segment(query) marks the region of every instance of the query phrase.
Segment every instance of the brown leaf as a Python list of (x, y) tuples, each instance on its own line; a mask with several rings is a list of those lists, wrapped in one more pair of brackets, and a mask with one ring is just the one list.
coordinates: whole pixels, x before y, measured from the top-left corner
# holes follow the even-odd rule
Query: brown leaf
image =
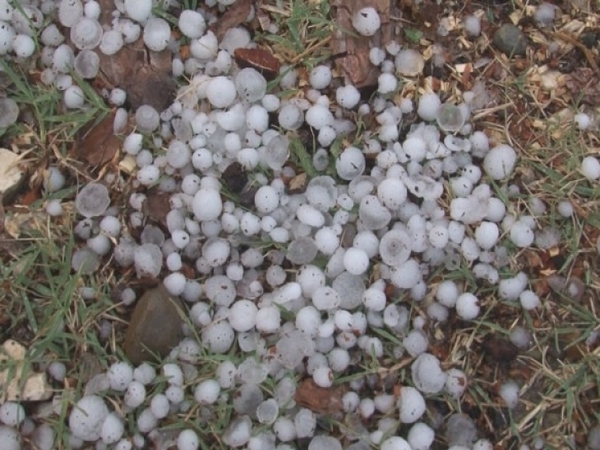
[(302, 381), (296, 389), (295, 400), (298, 404), (307, 408), (318, 414), (333, 415), (342, 411), (342, 401), (343, 389), (340, 387), (324, 388), (317, 386), (313, 380), (309, 378)]
[(115, 113), (113, 112), (106, 117), (99, 123), (95, 126), (91, 125), (86, 125), (80, 134), (74, 145), (73, 150), (76, 159), (86, 162), (92, 166), (97, 166), (105, 164), (111, 161), (120, 148), (121, 140), (115, 135), (113, 127)]
[(268, 50), (260, 48), (239, 48), (234, 50), (234, 57), (237, 64), (242, 68), (251, 67), (262, 73), (265, 78), (269, 81), (273, 80), (279, 73), (280, 65), (280, 61)]
[(515, 359), (518, 354), (518, 349), (510, 342), (502, 338), (494, 336), (488, 336), (482, 344), (482, 349), (486, 358), (491, 362), (506, 365), (510, 364)]
[[(352, 84), (358, 88), (376, 86), (379, 69), (371, 64), (369, 54), (372, 47), (381, 47), (392, 39), (393, 31), (390, 25), (390, 0), (354, 0), (348, 1), (336, 0), (331, 3), (335, 8), (335, 17), (338, 27), (333, 36), (331, 46), (337, 65)], [(374, 7), (379, 13), (382, 25), (375, 35), (369, 38), (358, 35), (352, 26), (352, 17), (359, 10), (367, 6)], [(355, 35), (351, 35), (344, 30), (352, 30)]]
[(211, 28), (219, 40), (220, 41), (228, 29), (238, 26), (245, 22), (249, 17), (252, 11), (252, 0), (238, 0), (230, 7), (224, 13), (215, 23)]
[(171, 209), (170, 200), (170, 194), (168, 193), (154, 190), (147, 193), (147, 197), (143, 208), (145, 215), (166, 229), (166, 217)]

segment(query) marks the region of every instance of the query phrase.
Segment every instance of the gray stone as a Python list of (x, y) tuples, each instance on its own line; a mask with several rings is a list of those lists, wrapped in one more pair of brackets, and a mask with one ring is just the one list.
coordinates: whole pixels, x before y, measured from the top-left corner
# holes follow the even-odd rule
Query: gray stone
[(164, 357), (179, 343), (182, 337), (182, 332), (184, 312), (182, 302), (171, 296), (161, 284), (159, 287), (146, 291), (137, 304), (132, 315), (126, 334), (124, 342), (124, 352), (133, 364)]
[(517, 27), (511, 24), (504, 24), (494, 33), (493, 43), (499, 50), (509, 56), (524, 56), (528, 45), (527, 39), (524, 33)]

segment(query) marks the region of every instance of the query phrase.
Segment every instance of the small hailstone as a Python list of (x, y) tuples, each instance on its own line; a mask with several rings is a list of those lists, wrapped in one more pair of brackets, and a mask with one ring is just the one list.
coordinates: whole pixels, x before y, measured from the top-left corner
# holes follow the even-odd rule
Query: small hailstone
[[(483, 162), (483, 167), (488, 176), (494, 180), (501, 180), (511, 175), (514, 169), (517, 157), (517, 155), (514, 149), (508, 145), (504, 144), (501, 144), (488, 151)], [(599, 177), (600, 175), (600, 162), (599, 164)]]
[(14, 53), (21, 58), (27, 58), (31, 56), (35, 51), (35, 42), (29, 35), (19, 34), (13, 38), (12, 46)]
[(366, 272), (369, 265), (369, 258), (367, 254), (364, 250), (357, 248), (352, 247), (347, 249), (344, 255), (344, 266), (346, 270), (350, 273), (354, 275), (360, 275)]
[(118, 391), (125, 391), (133, 379), (133, 369), (128, 363), (124, 362), (118, 362), (111, 365), (108, 371), (108, 378), (110, 385), (111, 389)]
[(312, 376), (314, 381), (316, 385), (323, 388), (327, 388), (332, 386), (334, 377), (333, 372), (330, 367), (325, 366), (317, 367), (314, 371)]
[(0, 421), (6, 425), (16, 427), (18, 427), (25, 418), (26, 416), (23, 406), (18, 403), (14, 402), (4, 402), (0, 407)]
[(584, 113), (577, 113), (574, 117), (574, 121), (576, 125), (579, 130), (587, 130), (590, 126), (592, 122), (592, 121), (589, 115)]
[(235, 331), (242, 332), (247, 331), (254, 327), (256, 323), (256, 315), (258, 310), (255, 304), (248, 300), (238, 300), (230, 307), (228, 319), (232, 327)]
[(80, 190), (75, 199), (75, 207), (78, 213), (85, 217), (95, 217), (103, 214), (109, 206), (110, 202), (108, 190), (103, 184), (97, 183), (88, 183), (84, 188)]
[(596, 157), (590, 156), (586, 156), (582, 161), (580, 171), (584, 177), (591, 181), (597, 180), (600, 176), (600, 163)]
[(410, 445), (412, 450), (428, 450), (433, 442), (435, 435), (435, 431), (430, 427), (426, 424), (422, 422), (416, 422), (410, 429), (407, 436), (407, 440)]
[(519, 299), (521, 304), (524, 309), (529, 310), (534, 309), (540, 305), (540, 300), (538, 296), (533, 291), (529, 290), (525, 290), (519, 295)]
[(512, 242), (519, 248), (523, 248), (531, 246), (535, 238), (535, 234), (530, 225), (523, 220), (519, 219), (511, 225), (509, 234)]
[(412, 376), (413, 382), (420, 391), (426, 393), (436, 393), (441, 391), (444, 387), (447, 379), (447, 375), (441, 368), (439, 359), (430, 353), (421, 353), (415, 360), (411, 366)]
[(202, 221), (216, 220), (222, 212), (223, 205), (220, 194), (217, 190), (206, 188), (200, 188), (193, 197), (192, 208), (196, 219)]
[(171, 295), (178, 296), (182, 294), (185, 288), (186, 282), (186, 278), (182, 273), (178, 272), (174, 272), (164, 277), (163, 284), (166, 289)]
[(452, 396), (456, 399), (458, 399), (462, 396), (465, 391), (467, 387), (467, 378), (464, 372), (459, 369), (453, 368), (447, 371), (447, 376), (445, 386), (445, 390)]
[(382, 450), (413, 450), (410, 444), (404, 439), (398, 436), (393, 436), (384, 440), (381, 444), (379, 448)]
[(63, 96), (65, 106), (70, 109), (75, 109), (82, 108), (85, 102), (85, 96), (82, 89), (78, 86), (69, 86), (64, 92), (64, 98)]
[(331, 69), (327, 66), (323, 65), (319, 65), (312, 69), (309, 75), (309, 81), (311, 85), (314, 89), (323, 89), (327, 87), (330, 83), (332, 79), (332, 74)]
[(387, 73), (382, 73), (378, 78), (378, 92), (382, 94), (389, 94), (395, 91), (397, 87), (398, 83), (397, 79), (393, 74)]
[(170, 24), (164, 19), (155, 17), (151, 17), (144, 26), (143, 39), (144, 43), (150, 50), (158, 52), (163, 50), (167, 47), (171, 34)]
[(401, 423), (415, 423), (424, 413), (426, 408), (425, 401), (421, 393), (416, 388), (408, 386), (403, 386), (400, 390), (400, 396), (398, 400), (399, 417)]
[(476, 37), (480, 35), (481, 31), (481, 22), (480, 18), (474, 15), (468, 15), (463, 19), (463, 23), (465, 30), (466, 34), (470, 37)]
[(304, 115), (301, 109), (297, 105), (290, 103), (288, 103), (281, 108), (279, 112), (278, 119), (279, 125), (286, 130), (297, 130), (302, 124), (304, 120)]
[(196, 450), (199, 448), (200, 442), (199, 438), (197, 434), (194, 430), (190, 429), (185, 429), (180, 432), (177, 439), (177, 450)]
[(179, 16), (178, 23), (179, 28), (183, 34), (187, 37), (191, 39), (195, 39), (201, 37), (204, 33), (206, 29), (206, 22), (203, 16), (199, 12), (191, 10), (183, 10)]
[(351, 109), (355, 107), (359, 103), (360, 99), (360, 93), (357, 88), (351, 85), (342, 86), (336, 89), (336, 100), (338, 104), (342, 107), (346, 109)]
[(436, 93), (429, 93), (423, 95), (419, 100), (418, 108), (417, 113), (423, 120), (430, 121), (434, 120), (437, 116), (439, 110), (441, 106), (441, 101)]
[(517, 384), (513, 381), (510, 380), (505, 382), (500, 386), (499, 390), (499, 394), (502, 399), (505, 403), (508, 408), (511, 409), (515, 408), (518, 404), (519, 400), (519, 388)]
[(46, 205), (46, 212), (47, 212), (49, 216), (55, 217), (60, 216), (62, 215), (64, 211), (60, 200), (56, 199), (53, 199), (48, 201)]
[(325, 126), (332, 126), (334, 123), (334, 117), (329, 108), (323, 105), (319, 104), (315, 104), (306, 111), (305, 116), (306, 123), (317, 130), (319, 130)]
[(121, 438), (123, 434), (124, 430), (124, 425), (122, 421), (119, 416), (115, 413), (110, 413), (105, 419), (102, 426), (101, 434), (101, 438), (104, 444), (112, 444), (118, 442)]
[(127, 388), (126, 393), (125, 391), (124, 401), (127, 406), (131, 408), (136, 408), (142, 404), (145, 400), (146, 396), (146, 390), (143, 384), (138, 381), (132, 381)]
[(135, 117), (136, 123), (139, 129), (144, 132), (151, 132), (157, 129), (160, 123), (160, 118), (159, 114), (153, 106), (147, 105), (142, 105), (136, 110)]
[(149, 407), (143, 409), (139, 415), (136, 422), (138, 431), (142, 433), (147, 433), (153, 430), (157, 427), (158, 423), (158, 418), (156, 418)]
[(89, 442), (98, 440), (101, 436), (103, 422), (108, 415), (109, 411), (104, 401), (101, 397), (94, 395), (85, 396), (80, 399), (72, 410), (69, 417), (69, 427), (73, 435), (81, 440)]
[(466, 320), (470, 320), (474, 319), (479, 315), (480, 309), (479, 302), (476, 296), (470, 293), (466, 292), (459, 295), (456, 301), (456, 309), (457, 313), (462, 319)]
[(492, 222), (482, 221), (475, 231), (475, 239), (480, 248), (484, 250), (489, 250), (493, 248), (497, 241), (499, 237), (500, 232), (498, 226)]
[[(425, 61), (420, 52), (412, 49), (403, 49), (395, 56), (395, 65), (396, 69), (401, 75), (410, 77), (415, 76), (422, 72), (424, 67)], [(437, 112), (437, 107), (439, 107), (441, 103), (438, 97), (437, 99), (435, 112), (431, 108), (432, 105), (431, 100), (426, 100), (427, 107), (424, 104), (423, 108), (429, 112), (424, 118), (419, 112), (419, 116), (425, 120), (434, 120)], [(427, 94), (423, 97), (430, 95), (437, 96), (437, 94)]]
[(557, 206), (557, 210), (560, 215), (564, 217), (570, 217), (573, 215), (574, 211), (573, 205), (570, 201), (566, 200), (563, 200), (559, 202)]
[(378, 13), (375, 8), (371, 7), (365, 7), (356, 12), (352, 19), (352, 25), (358, 32), (364, 36), (373, 36), (379, 29), (381, 25), (381, 21)]
[(551, 25), (554, 20), (557, 7), (549, 2), (544, 2), (538, 5), (534, 13), (534, 19), (537, 24), (542, 27), (546, 27)]
[(209, 101), (214, 108), (226, 108), (232, 104), (236, 97), (236, 90), (235, 83), (227, 77), (223, 76), (220, 76), (213, 78), (209, 81), (206, 94)]

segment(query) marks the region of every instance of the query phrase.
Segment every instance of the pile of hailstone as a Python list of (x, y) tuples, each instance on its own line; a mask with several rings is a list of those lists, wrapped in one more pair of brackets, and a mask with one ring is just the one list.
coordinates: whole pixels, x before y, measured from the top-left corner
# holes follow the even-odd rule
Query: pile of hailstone
[[(469, 381), (459, 367), (446, 368), (428, 349), (427, 323), (446, 321), (452, 313), (465, 320), (476, 320), (482, 313), (480, 299), (457, 281), (428, 285), (429, 274), (455, 270), (466, 259), (475, 277), (497, 288), (499, 298), (531, 310), (540, 304), (523, 272), (502, 280), (497, 270), (508, 263), (507, 241), (516, 248), (555, 245), (558, 235), (551, 229), (539, 230), (536, 216), (545, 213), (543, 202), (533, 202), (525, 215), (500, 199), (490, 182), (499, 185), (504, 199), (518, 195), (518, 187), (507, 184), (518, 160), (515, 150), (505, 143), (490, 143), (485, 132), (474, 130), (469, 120), (475, 95), (467, 91), (461, 104), (443, 103), (435, 92), (393, 102), (402, 75), (422, 69), (422, 56), (396, 45), (371, 50), (371, 61), (381, 69), (376, 95), (367, 104), (352, 84), (331, 89), (333, 75), (330, 65), (313, 67), (304, 97), (288, 97), (277, 94), (297, 87), (298, 73), (284, 66), (277, 89), (269, 93), (264, 75), (252, 68), (238, 69), (231, 56), (236, 48), (254, 46), (244, 27), (229, 29), (220, 42), (207, 25), (214, 19), (202, 4), (197, 11), (182, 11), (178, 27), (189, 41), (190, 57), (183, 61), (167, 20), (153, 16), (151, 0), (118, 1), (111, 29), (99, 27), (100, 6), (96, 1), (60, 0), (15, 9), (5, 0), (0, 0), (0, 53), (23, 58), (33, 55), (33, 36), (39, 36), (43, 81), (64, 91), (64, 104), (70, 108), (85, 108), (83, 94), (69, 74), (72, 67), (84, 78), (93, 78), (98, 70), (97, 50), (109, 56), (141, 36), (149, 50), (173, 50), (173, 76), (190, 79), (165, 112), (144, 105), (134, 112), (137, 129), (123, 140), (123, 155), (138, 166), (126, 218), (111, 203), (108, 185), (125, 182), (115, 173), (80, 189), (74, 205), (81, 218), (74, 229), (82, 244), (72, 258), (73, 270), (92, 274), (109, 255), (122, 268), (133, 267), (138, 277), (162, 277), (167, 291), (186, 300), (194, 327), (160, 367), (116, 362), (89, 382), (68, 416), (71, 449), (95, 442), (96, 448), (148, 448), (148, 442), (163, 438), (170, 417), (198, 410), (198, 422), (168, 435), (179, 450), (197, 449), (201, 438), (196, 431), (211, 419), (215, 406), (229, 403), (235, 411), (221, 438), (226, 446), (261, 450), (293, 448), (296, 439), (307, 439), (309, 449), (347, 449), (426, 450), (438, 436), (453, 450), (493, 448), (491, 443), (479, 436), (473, 419), (456, 412), (444, 423), (427, 419), (427, 397), (449, 396), (459, 402)], [(408, 379), (397, 398), (390, 392), (373, 393), (371, 376), (352, 378), (342, 399), (342, 412), (358, 424), (331, 437), (319, 427), (319, 414), (293, 401), (298, 379), (310, 377), (318, 387), (327, 388), (362, 365), (363, 358), (380, 358), (411, 356)], [(52, 448), (56, 430), (28, 418), (20, 405), (6, 401), (0, 408), (0, 441), (17, 450), (21, 433), (43, 450)], [(309, 180), (304, 193), (289, 194), (284, 180), (293, 179), (298, 170), (288, 162), (293, 132), (304, 126), (313, 128), (317, 145), (312, 163), (318, 175)], [(221, 174), (233, 163), (241, 165), (255, 188), (253, 204), (244, 208), (224, 194)], [(171, 195), (165, 229), (146, 223), (143, 210), (149, 187)], [(372, 115), (379, 126), (363, 133), (353, 145), (344, 145), (336, 159), (330, 153), (331, 146), (354, 133), (358, 119)], [(353, 27), (367, 37), (381, 26), (377, 11), (366, 7), (353, 18)], [(222, 358), (209, 377), (197, 373), (204, 353), (223, 355), (237, 347), (235, 360)], [(44, 184), (49, 193), (63, 188), (66, 178), (58, 167), (50, 167)], [(518, 384), (509, 381), (499, 391), (509, 408), (518, 404)], [(594, 158), (584, 161), (583, 173), (591, 179), (600, 178), (600, 164)], [(415, 111), (419, 119), (404, 136), (399, 132), (404, 116)], [(66, 366), (55, 361), (47, 371), (59, 383), (65, 378)], [(126, 92), (117, 87), (106, 95), (110, 102), (121, 108)], [(61, 202), (53, 199), (46, 207), (52, 217), (63, 214)], [(426, 315), (411, 315), (410, 302), (426, 302)], [(127, 305), (136, 301), (135, 291), (126, 288), (120, 300)], [(197, 279), (188, 279), (182, 272), (183, 263), (196, 267)], [(398, 336), (398, 345), (382, 341), (380, 329)], [(54, 10), (62, 27), (41, 20)], [(120, 109), (114, 128), (120, 129), (129, 112)], [(405, 301), (387, 296), (391, 284)], [(67, 46), (62, 30), (68, 30), (74, 48)], [(441, 207), (441, 198), (449, 199), (449, 208)], [(566, 203), (560, 213), (573, 214)], [(283, 269), (286, 259), (296, 270)], [(219, 0), (220, 8), (233, 3)]]

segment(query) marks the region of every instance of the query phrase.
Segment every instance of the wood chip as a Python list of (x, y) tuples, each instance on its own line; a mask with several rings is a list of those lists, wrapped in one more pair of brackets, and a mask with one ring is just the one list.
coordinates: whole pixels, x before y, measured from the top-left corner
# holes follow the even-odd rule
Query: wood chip
[(25, 347), (13, 340), (9, 339), (2, 346), (0, 356), (0, 361), (5, 368), (0, 373), (0, 402), (11, 401), (40, 401), (49, 399), (52, 395), (52, 390), (47, 380), (45, 373), (32, 371), (28, 364), (25, 370), (25, 359), (27, 351)]

